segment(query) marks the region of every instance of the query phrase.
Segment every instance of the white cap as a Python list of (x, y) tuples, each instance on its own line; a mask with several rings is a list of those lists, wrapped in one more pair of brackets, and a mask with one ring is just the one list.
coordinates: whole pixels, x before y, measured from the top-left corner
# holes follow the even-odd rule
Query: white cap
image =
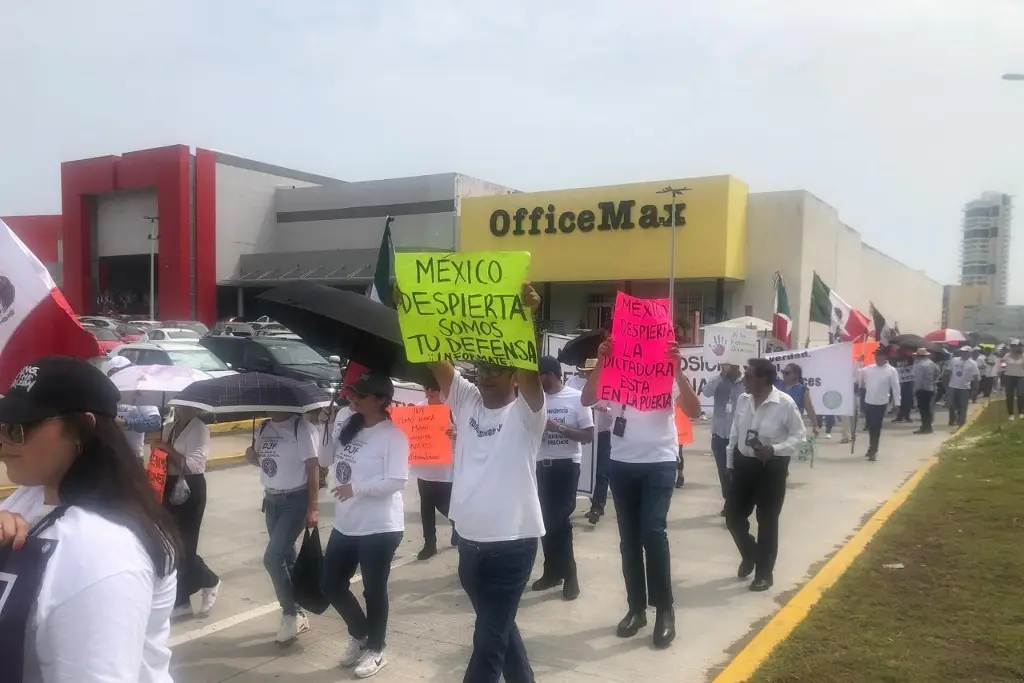
[(958, 352), (969, 351), (974, 351), (973, 347), (967, 346), (963, 346), (958, 349)]

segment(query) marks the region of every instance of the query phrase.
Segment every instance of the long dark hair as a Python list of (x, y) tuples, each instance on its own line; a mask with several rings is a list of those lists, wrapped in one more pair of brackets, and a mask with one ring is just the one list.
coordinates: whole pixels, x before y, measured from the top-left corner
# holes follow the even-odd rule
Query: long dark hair
[(174, 571), (181, 546), (173, 521), (157, 501), (141, 461), (129, 444), (122, 430), (112, 418), (96, 415), (94, 421), (84, 414), (71, 414), (64, 418), (66, 433), (80, 443), (80, 452), (62, 478), (58, 488), (61, 503), (81, 507), (129, 529), (138, 536), (152, 562), (157, 576), (164, 577)]
[[(365, 426), (365, 415), (353, 411), (352, 415), (346, 421), (339, 434), (338, 440), (343, 445), (348, 445), (353, 439)], [(386, 399), (382, 406), (383, 411), (386, 419), (390, 420), (391, 416), (388, 408), (391, 404), (391, 399)]]

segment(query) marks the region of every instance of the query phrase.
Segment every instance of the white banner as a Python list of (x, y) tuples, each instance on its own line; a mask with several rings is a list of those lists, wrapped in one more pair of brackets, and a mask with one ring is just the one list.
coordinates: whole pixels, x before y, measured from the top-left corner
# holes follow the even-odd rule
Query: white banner
[(720, 374), (720, 365), (713, 360), (709, 363), (705, 359), (702, 346), (687, 346), (682, 348), (682, 354), (685, 374), (689, 379), (695, 392), (700, 398), (702, 408), (706, 410), (713, 408), (714, 402), (713, 398), (704, 396), (701, 392), (709, 381)]
[[(596, 455), (597, 441), (596, 436), (590, 445), (583, 445), (580, 477), (577, 492), (589, 496), (593, 494), (596, 478), (596, 470), (597, 460)], [(545, 333), (542, 342), (542, 354), (557, 357), (559, 353), (573, 336), (550, 333)], [(576, 367), (562, 364), (563, 382), (578, 375)]]
[(854, 366), (851, 343), (843, 343), (808, 349), (800, 349), (769, 354), (765, 356), (775, 364), (780, 371), (791, 362), (801, 366), (804, 382), (809, 389), (815, 413), (819, 415), (850, 416), (854, 414)]

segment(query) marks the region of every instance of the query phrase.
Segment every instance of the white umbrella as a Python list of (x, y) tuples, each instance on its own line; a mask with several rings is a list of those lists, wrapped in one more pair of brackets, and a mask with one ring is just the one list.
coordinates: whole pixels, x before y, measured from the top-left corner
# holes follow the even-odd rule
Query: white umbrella
[(773, 328), (772, 322), (752, 316), (743, 316), (717, 323), (714, 323), (702, 326), (704, 328), (712, 326), (721, 327), (746, 328), (753, 328), (763, 332), (770, 332)]
[(170, 395), (176, 394), (195, 382), (213, 379), (211, 374), (183, 366), (141, 365), (128, 367), (114, 373), (110, 378), (114, 385), (120, 390), (122, 403), (137, 405), (150, 405), (163, 406)]

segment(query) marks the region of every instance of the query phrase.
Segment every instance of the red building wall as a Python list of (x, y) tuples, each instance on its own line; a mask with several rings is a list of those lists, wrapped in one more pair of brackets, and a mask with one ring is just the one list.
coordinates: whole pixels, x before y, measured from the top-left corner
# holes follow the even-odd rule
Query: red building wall
[(1, 218), (42, 263), (56, 263), (59, 259), (59, 248), (58, 243), (61, 235), (62, 225), (62, 215), (27, 215)]

